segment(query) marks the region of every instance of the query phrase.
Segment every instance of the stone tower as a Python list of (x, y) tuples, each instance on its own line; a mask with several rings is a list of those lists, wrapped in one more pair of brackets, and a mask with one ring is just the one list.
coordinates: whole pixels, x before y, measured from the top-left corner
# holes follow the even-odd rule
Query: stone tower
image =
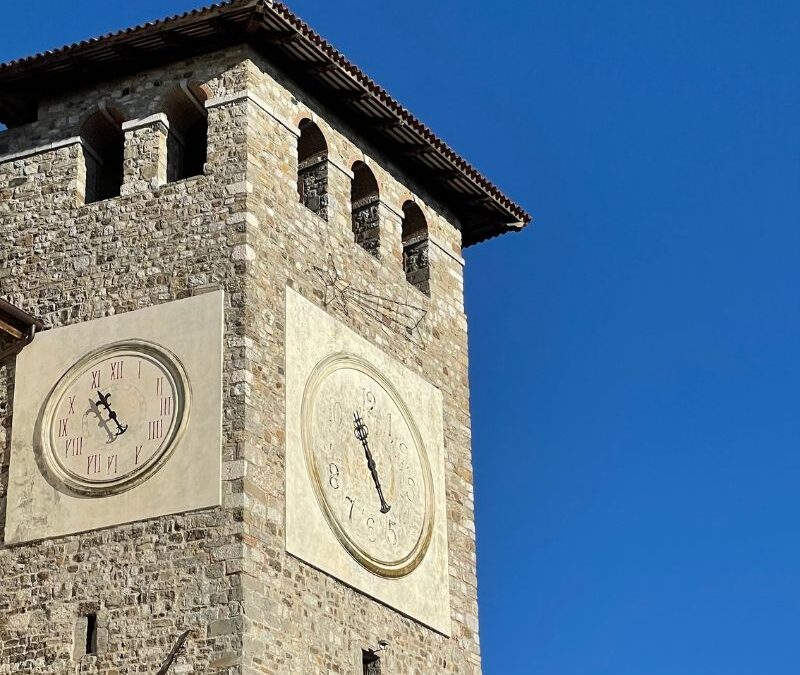
[(480, 663), (462, 248), (525, 226), (528, 216), (356, 67), (280, 3), (269, 0), (234, 0), (0, 66), (0, 204), (0, 520), (0, 674), (130, 673), (343, 674), (479, 673)]

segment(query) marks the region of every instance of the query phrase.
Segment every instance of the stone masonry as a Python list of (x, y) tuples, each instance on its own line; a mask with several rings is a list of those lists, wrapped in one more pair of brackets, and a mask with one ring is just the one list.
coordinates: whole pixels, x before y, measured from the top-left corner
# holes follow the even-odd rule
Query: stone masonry
[(374, 255), (379, 255), (380, 236), (380, 200), (379, 195), (370, 195), (352, 204), (352, 222), (355, 241), (365, 249)]
[(298, 176), (299, 193), (301, 201), (305, 206), (324, 220), (328, 221), (328, 196), (327, 192), (328, 174), (328, 162), (324, 155), (309, 158), (299, 163)]
[[(363, 651), (385, 638), (392, 644), (381, 658), (382, 675), (474, 674), (480, 672), (468, 380), (467, 327), (463, 301), (463, 267), (459, 222), (415, 181), (250, 48), (243, 45), (42, 101), (38, 121), (0, 133), (0, 295), (56, 327), (166, 302), (218, 287), (226, 291), (223, 387), (223, 507), (28, 544), (5, 546), (3, 531), (14, 387), (14, 359), (0, 364), (0, 675), (82, 673), (99, 675), (156, 674), (183, 631), (191, 631), (170, 672), (239, 675), (361, 674)], [(362, 336), (442, 390), (444, 410), (452, 637), (442, 636), (286, 554), (284, 544), (284, 306), (286, 285), (322, 307), (326, 289), (315, 269), (331, 259), (351, 286), (426, 309), (426, 341), (412, 341), (367, 313), (343, 312), (334, 304), (326, 309)], [(204, 175), (167, 184), (168, 119), (162, 114), (165, 92), (190, 78), (207, 93), (208, 157)], [(78, 133), (84, 119), (102, 103), (111, 103), (126, 114), (124, 176), (121, 197), (84, 205), (85, 151)], [(298, 195), (297, 139), (304, 118), (320, 126), (328, 145), (326, 204), (302, 204)], [(381, 250), (378, 258), (354, 241), (350, 196), (353, 163), (365, 161), (377, 178), (381, 194), (364, 222), (377, 218)], [(402, 206), (408, 199), (417, 203), (427, 220), (425, 295), (405, 278), (401, 237)], [(85, 615), (97, 613), (97, 655), (85, 655)]]

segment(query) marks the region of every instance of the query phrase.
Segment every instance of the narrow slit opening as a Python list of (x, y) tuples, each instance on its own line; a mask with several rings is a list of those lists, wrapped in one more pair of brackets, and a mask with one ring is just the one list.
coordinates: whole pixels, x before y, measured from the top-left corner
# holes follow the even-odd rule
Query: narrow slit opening
[(87, 623), (86, 624), (86, 644), (85, 653), (88, 655), (92, 655), (97, 654), (97, 617), (96, 613), (91, 613), (86, 616)]
[(380, 658), (371, 650), (362, 650), (363, 675), (381, 675), (381, 669)]

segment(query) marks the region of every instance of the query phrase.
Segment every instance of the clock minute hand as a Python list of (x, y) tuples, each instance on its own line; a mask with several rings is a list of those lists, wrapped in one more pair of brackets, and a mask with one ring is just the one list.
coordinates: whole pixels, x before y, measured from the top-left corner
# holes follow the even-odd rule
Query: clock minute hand
[(128, 425), (121, 425), (117, 417), (117, 413), (110, 407), (109, 400), (111, 396), (110, 392), (104, 395), (98, 389), (97, 392), (99, 398), (96, 402), (96, 405), (104, 407), (107, 411), (111, 420), (116, 424), (117, 428), (116, 436), (120, 436), (128, 429)]
[(368, 429), (361, 418), (357, 410), (354, 413), (354, 432), (357, 439), (361, 442), (365, 452), (367, 463), (369, 469), (379, 497), (381, 502), (381, 513), (388, 513), (391, 507), (385, 500), (380, 483), (376, 465), (368, 444)]

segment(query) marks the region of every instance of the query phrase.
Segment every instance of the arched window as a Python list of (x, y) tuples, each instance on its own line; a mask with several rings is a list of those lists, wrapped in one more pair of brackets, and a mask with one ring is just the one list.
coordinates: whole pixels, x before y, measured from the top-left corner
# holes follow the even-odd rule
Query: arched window
[(204, 104), (206, 97), (205, 93), (199, 86), (191, 84), (183, 84), (169, 91), (164, 100), (164, 110), (169, 122), (169, 133), (167, 141), (167, 181), (172, 182), (203, 174), (207, 156), (207, 135), (208, 129), (207, 114)]
[(427, 223), (421, 209), (414, 202), (408, 201), (403, 205), (402, 237), (403, 255), (403, 264), (407, 280), (425, 294), (430, 294), (429, 277), (428, 230)]
[(123, 180), (124, 142), (124, 134), (121, 127), (123, 120), (122, 113), (104, 106), (88, 117), (81, 128), (80, 135), (83, 141), (84, 149), (86, 181), (85, 192), (85, 203), (91, 203), (119, 196)]
[(351, 201), (352, 225), (355, 241), (374, 256), (378, 257), (380, 243), (379, 220), (379, 190), (377, 181), (373, 173), (365, 163), (359, 161), (354, 164), (352, 168), (354, 176), (351, 187)]
[(300, 122), (300, 136), (298, 142), (298, 192), (300, 202), (325, 220), (328, 219), (327, 207), (328, 203), (328, 147), (324, 136), (317, 125), (307, 119)]

